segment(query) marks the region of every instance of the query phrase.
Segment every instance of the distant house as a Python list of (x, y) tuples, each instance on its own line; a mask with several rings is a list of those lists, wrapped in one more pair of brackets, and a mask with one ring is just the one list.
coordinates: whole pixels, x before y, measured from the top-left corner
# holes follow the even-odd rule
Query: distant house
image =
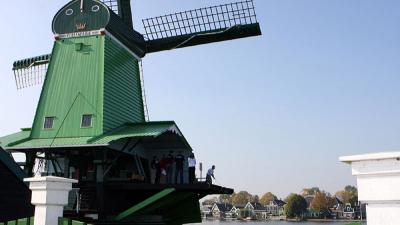
[(262, 220), (267, 218), (267, 214), (266, 207), (259, 203), (251, 203), (254, 209), (255, 218), (259, 220)]
[(352, 207), (350, 203), (346, 203), (346, 204), (343, 211), (343, 218), (348, 219), (354, 219), (355, 217), (355, 211), (353, 207)]
[(326, 218), (324, 219), (328, 218), (332, 218), (332, 210), (330, 209), (326, 209), (320, 212), (319, 213), (319, 217), (322, 218)]
[(262, 204), (254, 202), (249, 202), (244, 206), (245, 217), (249, 217), (253, 219), (259, 220), (266, 219), (267, 217), (267, 212), (265, 206), (262, 205)]
[(226, 213), (226, 218), (238, 218), (240, 214), (240, 209), (238, 209), (234, 206), (233, 206), (230, 211)]
[(212, 206), (211, 211), (211, 213), (213, 217), (219, 219), (228, 218), (232, 218), (232, 216), (236, 216), (236, 209), (232, 204), (226, 203), (216, 203)]
[(305, 214), (305, 217), (310, 218), (320, 218), (320, 212), (317, 211), (309, 207), (308, 209), (307, 207), (307, 210)]
[(330, 207), (331, 213), (331, 217), (334, 219), (342, 219), (343, 217), (344, 206), (345, 206), (343, 202), (340, 198), (336, 197), (334, 199), (334, 205), (331, 209)]
[(310, 205), (313, 200), (315, 196), (316, 195), (308, 195), (304, 196), (304, 198), (307, 204), (307, 207), (310, 207)]
[(274, 216), (284, 215), (284, 205), (287, 203), (281, 200), (272, 200), (274, 201), (270, 201), (268, 205), (265, 206), (267, 214)]
[(212, 206), (208, 205), (203, 205), (199, 207), (201, 208), (200, 209), (202, 218), (205, 218), (212, 217), (212, 213), (211, 212)]
[(239, 204), (235, 204), (237, 205), (234, 205), (234, 207), (236, 211), (236, 217), (239, 218), (246, 218), (247, 216), (244, 208), (245, 208), (246, 205)]

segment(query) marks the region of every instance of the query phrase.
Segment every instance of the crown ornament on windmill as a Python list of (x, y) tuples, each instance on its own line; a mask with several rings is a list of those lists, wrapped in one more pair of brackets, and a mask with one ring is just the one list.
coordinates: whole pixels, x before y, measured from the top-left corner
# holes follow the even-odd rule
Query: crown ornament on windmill
[[(0, 139), (0, 147), (9, 152), (25, 153), (24, 176), (31, 177), (35, 171), (40, 171), (34, 166), (44, 166), (44, 174), (73, 178), (79, 180), (77, 186), (80, 190), (73, 209), (64, 209), (64, 215), (71, 215), (75, 218), (87, 218), (86, 214), (95, 216), (106, 225), (108, 221), (136, 222), (144, 219), (147, 224), (150, 215), (157, 216), (150, 219), (160, 219), (159, 224), (167, 224), (174, 225), (186, 223), (201, 222), (198, 200), (209, 194), (233, 194), (232, 189), (198, 183), (187, 186), (168, 188), (150, 183), (149, 164), (153, 157), (171, 151), (182, 152), (187, 158), (193, 150), (174, 121), (150, 121), (148, 116), (141, 61), (147, 54), (222, 41), (261, 35), (261, 29), (256, 17), (253, 0), (243, 0), (238, 2), (175, 13), (143, 20), (144, 34), (139, 33), (133, 26), (130, 0), (74, 0), (69, 2), (57, 12), (52, 21), (52, 29), (55, 40), (51, 54), (43, 55), (15, 61), (13, 67), (17, 89), (43, 84), (32, 127)], [(31, 210), (28, 206), (25, 211), (21, 209), (9, 211), (22, 212), (20, 216), (30, 217)], [(37, 163), (43, 159), (46, 163)]]

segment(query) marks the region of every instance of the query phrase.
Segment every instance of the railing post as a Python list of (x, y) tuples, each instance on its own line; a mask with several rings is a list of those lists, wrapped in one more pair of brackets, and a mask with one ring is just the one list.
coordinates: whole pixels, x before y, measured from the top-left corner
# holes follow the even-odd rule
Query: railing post
[(70, 190), (72, 190), (72, 184), (78, 182), (77, 180), (67, 179), (66, 178), (47, 176), (49, 177), (40, 177), (28, 178), (24, 179), (25, 182), (29, 182), (29, 187), (32, 192), (32, 196), (31, 203), (35, 206), (34, 225), (58, 225), (58, 218), (63, 216), (63, 212), (64, 206), (68, 205), (68, 195)]

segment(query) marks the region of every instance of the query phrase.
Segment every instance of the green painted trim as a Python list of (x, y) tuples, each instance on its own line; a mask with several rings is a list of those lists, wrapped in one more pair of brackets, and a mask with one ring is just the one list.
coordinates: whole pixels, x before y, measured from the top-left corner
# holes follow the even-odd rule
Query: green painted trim
[(156, 194), (145, 200), (123, 212), (118, 215), (115, 219), (116, 221), (120, 221), (130, 216), (140, 210), (150, 205), (151, 204), (156, 202), (162, 198), (174, 192), (175, 190), (175, 188), (168, 188)]

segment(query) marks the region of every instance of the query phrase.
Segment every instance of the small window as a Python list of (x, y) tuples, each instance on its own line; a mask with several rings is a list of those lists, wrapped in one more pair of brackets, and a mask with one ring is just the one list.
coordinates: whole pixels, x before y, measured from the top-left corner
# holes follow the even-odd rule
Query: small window
[(85, 128), (90, 127), (92, 127), (92, 119), (93, 115), (91, 114), (86, 114), (82, 116), (81, 127)]
[(55, 117), (45, 117), (44, 124), (44, 129), (52, 129), (54, 124), (54, 121)]
[(65, 13), (67, 16), (68, 16), (72, 15), (74, 11), (72, 10), (74, 9), (67, 9)]
[(92, 6), (92, 12), (98, 12), (100, 9), (99, 5), (96, 5)]

